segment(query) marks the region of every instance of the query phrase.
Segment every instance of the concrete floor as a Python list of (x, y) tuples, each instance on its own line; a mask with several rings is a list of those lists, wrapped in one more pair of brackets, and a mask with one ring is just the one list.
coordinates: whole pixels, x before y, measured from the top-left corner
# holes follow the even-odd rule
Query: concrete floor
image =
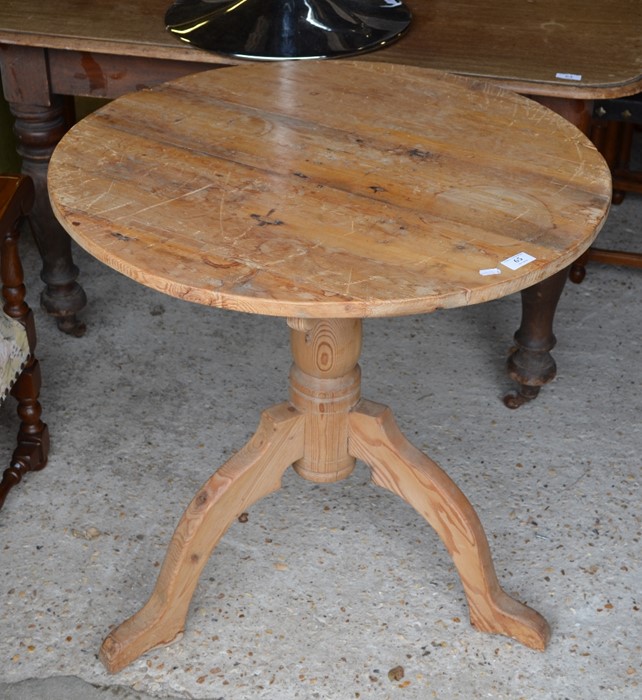
[[(367, 321), (362, 362), (365, 396), (390, 404), (408, 438), (442, 464), (473, 502), (486, 528), (500, 581), (507, 591), (539, 610), (551, 623), (553, 637), (546, 653), (533, 652), (508, 639), (479, 633), (468, 625), (465, 598), (450, 559), (432, 530), (405, 503), (371, 485), (363, 464), (347, 482), (315, 486), (287, 471), (282, 490), (250, 508), (248, 521), (234, 523), (211, 558), (195, 594), (183, 640), (148, 654), (114, 677), (107, 674), (95, 656), (107, 631), (139, 608), (150, 593), (173, 528), (198, 486), (253, 433), (261, 409), (285, 397), (290, 350), (284, 321), (210, 309), (171, 299), (133, 283), (78, 251), (77, 258), (90, 302), (84, 315), (89, 330), (82, 340), (64, 336), (36, 309), (44, 382), (42, 402), (53, 440), (50, 464), (14, 489), (0, 515), (0, 699), (5, 700), (86, 700), (168, 698), (304, 700), (393, 699), (636, 699), (642, 696), (642, 565), (640, 483), (642, 462), (641, 277), (639, 270), (593, 265), (582, 286), (568, 284), (556, 318), (558, 377), (533, 404), (509, 412), (500, 400), (509, 383), (502, 366), (519, 318), (519, 296), (430, 316)], [(641, 250), (642, 199), (631, 196), (612, 212), (600, 241)], [(15, 422), (12, 404), (2, 407), (0, 453), (10, 455)], [(36, 253), (27, 250), (31, 301), (37, 306)], [(403, 677), (392, 681), (388, 671), (403, 666)]]

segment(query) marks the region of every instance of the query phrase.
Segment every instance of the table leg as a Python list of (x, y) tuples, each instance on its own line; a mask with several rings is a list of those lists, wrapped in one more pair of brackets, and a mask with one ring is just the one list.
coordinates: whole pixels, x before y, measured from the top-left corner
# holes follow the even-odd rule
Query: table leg
[(87, 302), (84, 290), (76, 281), (79, 271), (72, 259), (70, 238), (57, 221), (51, 209), (47, 189), (47, 171), (50, 158), (56, 145), (67, 129), (62, 98), (52, 97), (50, 107), (8, 102), (15, 120), (14, 129), (18, 142), (17, 149), (23, 160), (23, 172), (31, 176), (35, 184), (36, 196), (31, 218), (33, 231), (43, 262), (41, 277), (46, 286), (41, 295), (41, 304), (48, 313), (56, 318), (58, 326), (62, 331), (75, 336), (83, 336), (86, 327), (75, 315), (83, 309)]
[(458, 571), (469, 605), (471, 624), (481, 631), (506, 635), (532, 648), (543, 650), (548, 642), (550, 631), (547, 622), (539, 613), (509, 596), (500, 586), (493, 565), (489, 546), (481, 523), (474, 509), (463, 493), (439, 466), (411, 444), (400, 431), (388, 407), (363, 400), (350, 415), (351, 454), (367, 463), (372, 471), (373, 482), (399, 496), (413, 507), (435, 530), (448, 550)]
[[(555, 312), (571, 266), (556, 275), (522, 291), (522, 317), (521, 324), (515, 335), (515, 343), (507, 362), (509, 376), (519, 384), (517, 391), (508, 393), (504, 398), (504, 403), (508, 408), (515, 409), (538, 396), (541, 387), (552, 380), (556, 373), (555, 361), (550, 353), (556, 342), (553, 330)], [(591, 121), (592, 101), (576, 99), (535, 95), (531, 98), (552, 110), (574, 125), (585, 134), (589, 132)]]
[(146, 605), (107, 636), (99, 656), (109, 671), (117, 672), (146, 651), (176, 640), (184, 629), (188, 608), (199, 577), (210, 554), (230, 524), (251, 504), (279, 488), (283, 472), (291, 463), (298, 474), (308, 480), (321, 483), (340, 481), (351, 473), (358, 457), (371, 466), (374, 483), (389, 489), (415, 507), (442, 538), (458, 570), (469, 602), (471, 623), (482, 631), (505, 634), (533, 648), (544, 649), (549, 636), (548, 624), (538, 613), (507, 595), (498, 584), (484, 530), (472, 506), (451, 479), (432, 461), (404, 439), (387, 407), (361, 400), (359, 358), (362, 334), (360, 319), (319, 320), (289, 319), (294, 362), (290, 374), (290, 402), (264, 411), (259, 429), (251, 441), (209, 479), (186, 510), (171, 541), (155, 589)]
[(519, 388), (514, 392), (508, 393), (504, 398), (504, 402), (507, 407), (515, 409), (537, 396), (541, 387), (552, 380), (556, 373), (556, 364), (550, 352), (557, 342), (552, 329), (555, 311), (568, 276), (568, 269), (564, 269), (543, 281), (522, 291), (522, 319), (521, 324), (514, 337), (515, 343), (507, 362), (509, 376), (519, 384)]
[(180, 638), (184, 629), (188, 608), (201, 573), (213, 549), (233, 521), (252, 504), (280, 488), (282, 473), (303, 454), (303, 428), (302, 417), (292, 406), (281, 404), (263, 412), (258, 430), (246, 446), (225, 463), (201, 488), (186, 510), (171, 540), (155, 589), (145, 606), (134, 615), (109, 633), (102, 645), (99, 657), (109, 672), (117, 672), (150, 649), (168, 644)]

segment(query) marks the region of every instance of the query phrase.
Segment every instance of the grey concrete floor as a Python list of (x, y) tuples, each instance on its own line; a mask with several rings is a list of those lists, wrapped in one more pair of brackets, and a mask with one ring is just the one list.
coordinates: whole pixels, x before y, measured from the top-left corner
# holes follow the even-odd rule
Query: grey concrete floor
[[(553, 636), (546, 652), (534, 652), (509, 639), (478, 633), (468, 625), (465, 599), (453, 565), (435, 534), (408, 505), (371, 485), (365, 465), (339, 485), (312, 485), (287, 471), (282, 489), (249, 509), (249, 521), (235, 523), (214, 552), (197, 588), (182, 641), (149, 653), (117, 675), (108, 675), (96, 657), (101, 641), (111, 627), (136, 611), (148, 597), (176, 522), (197, 488), (254, 430), (261, 409), (285, 397), (290, 354), (284, 321), (204, 308), (169, 298), (133, 283), (78, 251), (77, 258), (90, 302), (84, 315), (89, 331), (81, 340), (61, 335), (37, 307), (37, 254), (27, 246), (30, 298), (36, 309), (44, 383), (41, 399), (53, 442), (49, 466), (13, 490), (0, 514), (0, 699), (5, 700), (74, 700), (155, 698), (256, 699), (542, 699), (638, 698), (642, 696), (642, 565), (640, 483), (642, 462), (641, 275), (637, 270), (593, 265), (583, 285), (567, 285), (556, 319), (558, 378), (531, 404), (513, 412), (504, 408), (500, 396), (511, 386), (504, 373), (505, 355), (519, 319), (519, 297), (422, 316), (367, 321), (362, 359), (364, 396), (390, 404), (406, 436), (442, 464), (473, 502), (487, 531), (500, 581), (507, 591), (539, 610), (550, 622)], [(613, 210), (600, 242), (641, 250), (642, 200), (632, 196)], [(16, 420), (10, 403), (2, 408), (1, 454), (10, 455)], [(390, 668), (403, 667), (403, 678), (389, 679)]]

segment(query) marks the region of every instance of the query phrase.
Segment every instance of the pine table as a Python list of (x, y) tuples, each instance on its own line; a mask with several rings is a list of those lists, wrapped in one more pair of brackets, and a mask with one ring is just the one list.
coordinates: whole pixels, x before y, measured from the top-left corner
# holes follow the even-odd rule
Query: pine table
[(254, 437), (204, 484), (188, 507), (173, 536), (154, 591), (145, 606), (106, 637), (100, 655), (108, 670), (116, 672), (151, 648), (175, 640), (184, 630), (189, 603), (206, 560), (230, 524), (253, 503), (279, 488), (281, 476), (290, 465), (306, 480), (334, 483), (350, 475), (357, 458), (369, 464), (374, 482), (408, 501), (440, 535), (461, 577), (475, 628), (504, 634), (540, 650), (548, 642), (548, 624), (538, 613), (510, 597), (499, 585), (482, 525), (465, 495), (435, 462), (411, 445), (399, 430), (389, 407), (361, 398), (359, 364), (363, 319), (421, 313), (489, 301), (523, 289), (561, 272), (591, 244), (607, 214), (611, 190), (609, 170), (591, 143), (563, 118), (528, 99), (481, 82), (419, 68), (368, 62), (308, 61), (249, 65), (197, 74), (118, 99), (79, 123), (62, 140), (50, 161), (49, 186), (53, 210), (66, 231), (93, 256), (144, 285), (180, 299), (233, 311), (284, 317), (290, 330), (293, 363), (289, 379), (289, 399), (264, 411)]

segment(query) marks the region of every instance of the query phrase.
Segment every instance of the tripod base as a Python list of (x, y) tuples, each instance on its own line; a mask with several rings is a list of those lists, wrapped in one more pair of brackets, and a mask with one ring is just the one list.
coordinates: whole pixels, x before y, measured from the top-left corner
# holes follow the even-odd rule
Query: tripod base
[(484, 529), (470, 502), (445, 472), (403, 436), (388, 407), (360, 399), (360, 372), (357, 362), (361, 347), (361, 321), (357, 319), (309, 320), (290, 319), (294, 363), (290, 375), (290, 399), (263, 412), (257, 432), (244, 447), (210, 477), (187, 508), (173, 536), (154, 591), (144, 607), (106, 636), (99, 657), (110, 672), (117, 672), (149, 650), (179, 639), (185, 627), (188, 609), (200, 575), (212, 551), (233, 521), (252, 504), (280, 488), (282, 475), (291, 464), (302, 477), (317, 483), (336, 482), (348, 476), (359, 458), (371, 468), (373, 482), (404, 499), (433, 527), (448, 551), (459, 574), (468, 602), (471, 622), (478, 630), (506, 635), (530, 647), (544, 650), (549, 637), (549, 625), (539, 613), (509, 596), (498, 583)]

